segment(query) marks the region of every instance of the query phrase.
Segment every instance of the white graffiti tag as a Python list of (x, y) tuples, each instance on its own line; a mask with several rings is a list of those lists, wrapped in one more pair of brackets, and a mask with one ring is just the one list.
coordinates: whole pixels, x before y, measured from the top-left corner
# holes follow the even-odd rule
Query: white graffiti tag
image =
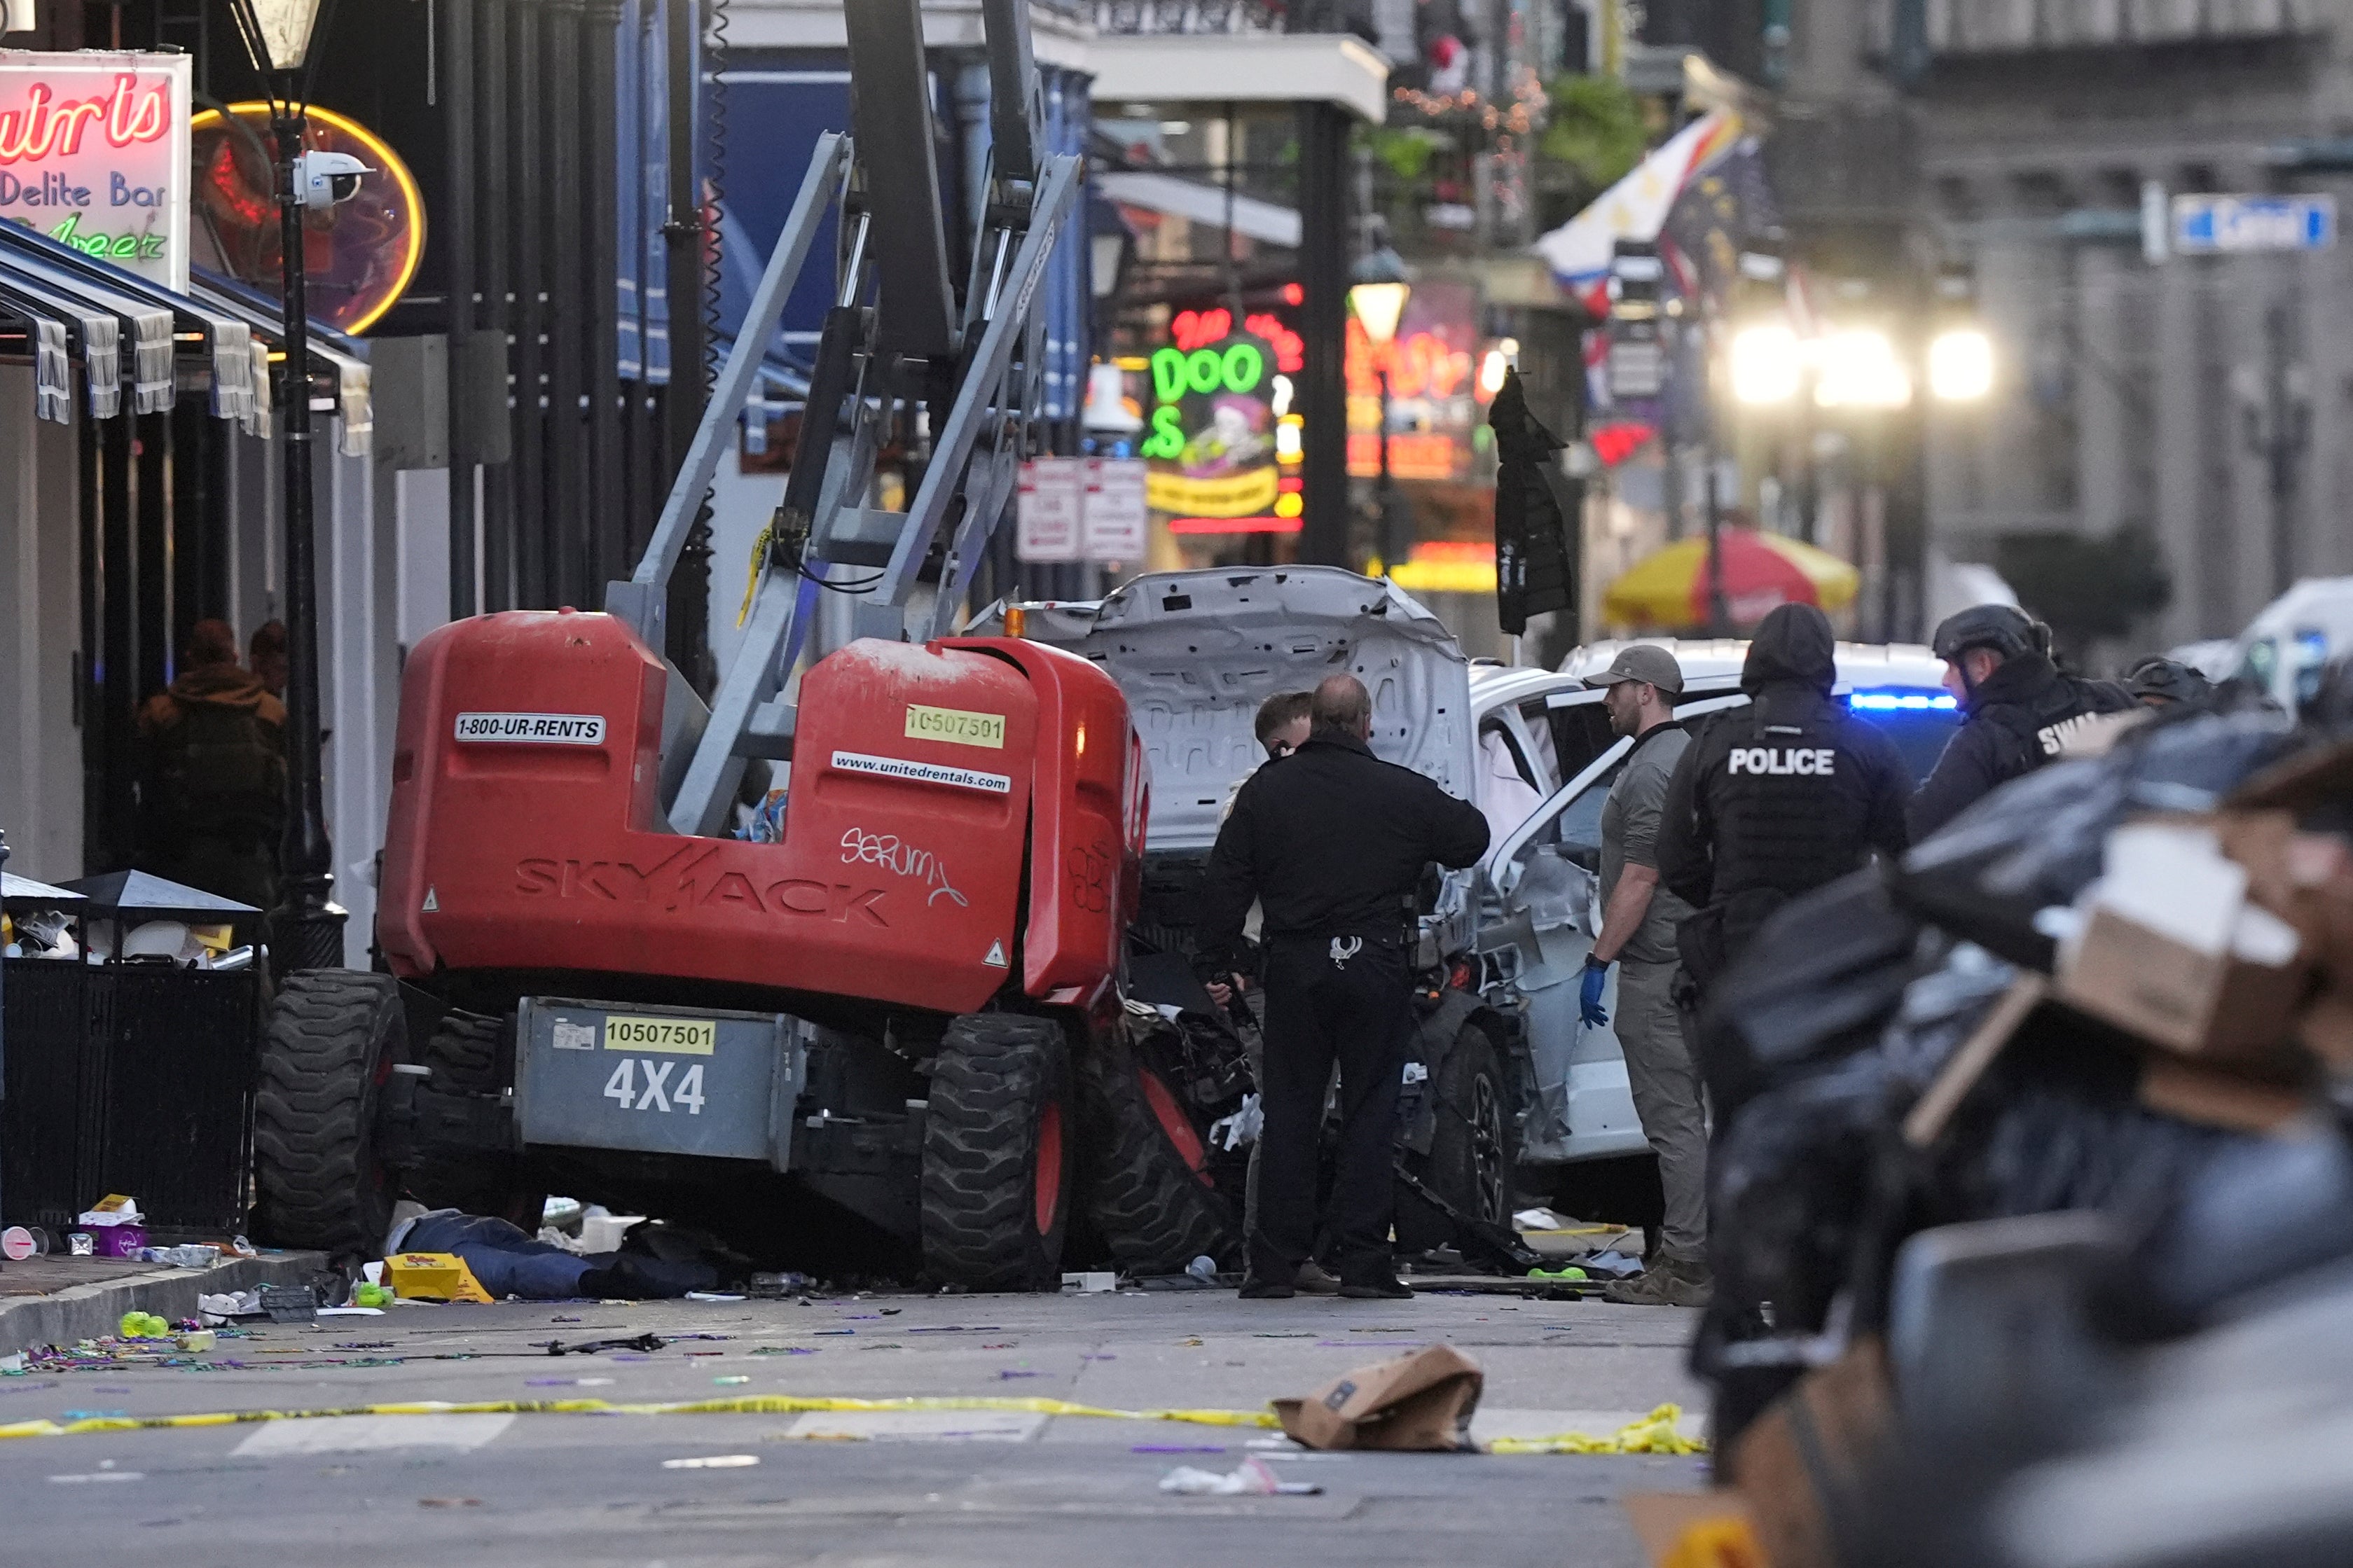
[(968, 907), (968, 899), (952, 886), (945, 868), (939, 857), (930, 851), (905, 844), (894, 835), (878, 835), (854, 827), (846, 830), (841, 840), (843, 865), (871, 864), (927, 886), (926, 907), (944, 896), (961, 907)]

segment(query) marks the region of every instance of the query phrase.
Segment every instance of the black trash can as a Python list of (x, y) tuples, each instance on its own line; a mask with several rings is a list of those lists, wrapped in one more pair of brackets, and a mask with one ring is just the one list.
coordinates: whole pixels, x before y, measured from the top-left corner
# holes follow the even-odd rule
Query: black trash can
[(164, 931), (150, 922), (233, 927), (233, 941), (259, 932), (259, 910), (136, 871), (113, 873), (50, 889), (9, 878), (5, 908), (17, 921), (53, 909), (69, 914), (83, 958), (8, 958), (0, 989), (0, 1221), (62, 1229), (110, 1192), (136, 1197), (152, 1237), (191, 1234), (216, 1238), (243, 1230), (246, 1215), (262, 981), (255, 948), (220, 968), (195, 967), (166, 956), (128, 956), (125, 947), (153, 946)]

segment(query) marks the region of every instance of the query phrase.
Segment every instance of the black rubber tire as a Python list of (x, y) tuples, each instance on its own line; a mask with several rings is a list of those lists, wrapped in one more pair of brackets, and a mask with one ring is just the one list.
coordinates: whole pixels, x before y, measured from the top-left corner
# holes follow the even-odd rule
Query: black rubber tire
[(1113, 1046), (1091, 1053), (1082, 1069), (1089, 1173), (1086, 1200), (1089, 1218), (1120, 1268), (1133, 1275), (1182, 1274), (1195, 1258), (1207, 1255), (1225, 1268), (1238, 1258), (1240, 1237), (1229, 1205), (1176, 1143), (1155, 1112), (1143, 1076), (1153, 1070), (1124, 1047)]
[(375, 1121), (383, 1089), (404, 1037), (405, 1019), (396, 981), (391, 976), (343, 970), (310, 970), (284, 976), (269, 1009), (262, 1044), (255, 1125), (257, 1235), (280, 1246), (322, 1250), (335, 1258), (380, 1256), (399, 1187), (375, 1157)]
[[(1439, 1071), (1436, 1090), (1436, 1121), (1428, 1155), (1409, 1161), (1423, 1183), (1465, 1215), (1511, 1229), (1513, 1182), (1517, 1165), (1517, 1136), (1503, 1061), (1491, 1037), (1475, 1024), (1464, 1024)], [(1454, 1243), (1452, 1222), (1409, 1193), (1400, 1191), (1395, 1223), (1398, 1247), (1408, 1254)]]
[[(504, 1218), (536, 1236), (547, 1196), (527, 1180), (518, 1154), (470, 1148), (438, 1149), (428, 1145), (420, 1151), (416, 1163), (405, 1175), (408, 1194), (429, 1208), (456, 1207), (469, 1214)], [(453, 1010), (444, 1015), (422, 1053), (437, 1089), (492, 1096), (508, 1087), (501, 1068), (502, 1037), (510, 1026), (505, 1019)]]
[[(964, 1015), (950, 1022), (938, 1048), (929, 1090), (922, 1163), (920, 1233), (923, 1269), (931, 1281), (976, 1290), (1058, 1289), (1064, 1238), (1073, 1204), (1076, 1138), (1068, 1045), (1062, 1029), (1052, 1021), (1008, 1014)], [(1051, 1213), (1039, 1224), (1041, 1157), (1051, 1162)]]

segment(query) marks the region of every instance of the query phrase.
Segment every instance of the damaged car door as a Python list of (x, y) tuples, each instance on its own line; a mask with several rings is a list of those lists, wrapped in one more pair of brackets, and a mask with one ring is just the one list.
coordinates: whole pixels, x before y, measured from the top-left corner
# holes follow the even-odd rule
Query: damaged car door
[[(1535, 1070), (1535, 1096), (1522, 1135), (1522, 1163), (1554, 1164), (1644, 1152), (1648, 1147), (1633, 1103), (1620, 1046), (1612, 1026), (1585, 1026), (1578, 1004), (1578, 982), (1600, 925), (1600, 822), (1608, 795), (1631, 749), (1630, 741), (1617, 738), (1514, 831), (1493, 846), (1478, 869), (1478, 951), (1483, 988), (1492, 1005), (1520, 1019)], [(1747, 700), (1736, 695), (1689, 702), (1677, 711), (1685, 720)], [(1557, 692), (1547, 700), (1556, 706), (1599, 703), (1600, 691)], [(1617, 974), (1613, 969), (1603, 1000), (1615, 1018)]]

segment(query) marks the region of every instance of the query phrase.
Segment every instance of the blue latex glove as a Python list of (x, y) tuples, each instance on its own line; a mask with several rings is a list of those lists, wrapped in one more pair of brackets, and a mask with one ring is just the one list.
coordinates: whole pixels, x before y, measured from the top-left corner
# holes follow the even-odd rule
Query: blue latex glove
[(1609, 1015), (1601, 1004), (1608, 973), (1608, 965), (1596, 966), (1588, 963), (1583, 973), (1580, 989), (1580, 1013), (1583, 1023), (1588, 1026), (1597, 1027), (1605, 1026), (1609, 1021)]

